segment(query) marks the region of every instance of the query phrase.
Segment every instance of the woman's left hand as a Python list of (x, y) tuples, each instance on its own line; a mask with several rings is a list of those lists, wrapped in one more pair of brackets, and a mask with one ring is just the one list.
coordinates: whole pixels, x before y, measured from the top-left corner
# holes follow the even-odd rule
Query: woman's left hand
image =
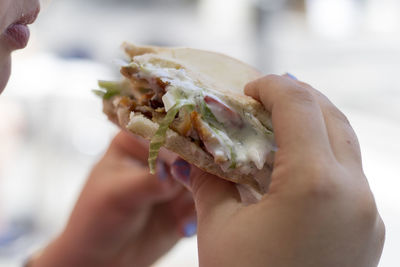
[(63, 233), (49, 245), (31, 266), (114, 266), (118, 267), (133, 266), (149, 266), (170, 249), (183, 235), (191, 235), (195, 233), (196, 221), (193, 200), (191, 194), (171, 178), (167, 162), (174, 159), (161, 155), (157, 169), (157, 175), (151, 175), (147, 166), (147, 148), (145, 144), (127, 133), (121, 132), (113, 141), (105, 155), (93, 169)]

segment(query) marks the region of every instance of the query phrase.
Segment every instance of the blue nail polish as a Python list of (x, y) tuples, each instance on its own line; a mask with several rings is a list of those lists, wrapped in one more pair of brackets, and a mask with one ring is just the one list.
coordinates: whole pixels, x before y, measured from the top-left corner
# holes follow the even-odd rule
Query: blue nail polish
[(195, 222), (190, 222), (186, 224), (184, 228), (184, 233), (185, 237), (189, 237), (194, 236), (197, 232), (197, 223)]
[(172, 164), (171, 169), (171, 173), (174, 177), (175, 178), (188, 185), (189, 183), (191, 168), (190, 164), (185, 161), (181, 159), (178, 159)]
[(167, 168), (166, 163), (162, 161), (158, 161), (157, 164), (157, 171), (158, 177), (161, 181), (165, 181), (168, 177), (168, 172)]
[(288, 77), (289, 77), (294, 80), (298, 80), (297, 77), (296, 77), (290, 73), (286, 73)]

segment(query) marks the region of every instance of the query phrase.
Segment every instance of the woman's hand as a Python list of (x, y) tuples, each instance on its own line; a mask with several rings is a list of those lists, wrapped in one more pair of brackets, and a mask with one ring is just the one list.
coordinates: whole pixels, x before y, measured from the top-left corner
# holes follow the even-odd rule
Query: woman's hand
[(381, 254), (384, 241), (384, 225), (378, 213), (375, 202), (362, 169), (360, 150), (356, 135), (345, 116), (323, 95), (306, 84), (288, 77), (270, 75), (248, 84), (245, 91), (250, 96), (260, 101), (271, 114), (278, 148), (273, 169), (269, 191), (259, 203), (247, 206), (242, 204), (237, 190), (233, 184), (205, 173), (179, 160), (173, 165), (171, 170), (175, 177), (185, 182), (194, 195), (198, 219), (198, 237), (199, 259), (201, 266), (262, 266), (285, 267), (291, 266), (358, 267), (377, 266)]
[(148, 149), (142, 142), (126, 133), (121, 132), (113, 141), (105, 155), (93, 169), (71, 216), (65, 231), (44, 250), (43, 254), (34, 261), (31, 266), (37, 267), (52, 266), (86, 266), (114, 266), (118, 267), (133, 266), (149, 266), (172, 247), (183, 235), (194, 234), (195, 216), (192, 196), (169, 176), (169, 166), (165, 162), (172, 159), (165, 156), (159, 161), (157, 175), (151, 175), (147, 166)]

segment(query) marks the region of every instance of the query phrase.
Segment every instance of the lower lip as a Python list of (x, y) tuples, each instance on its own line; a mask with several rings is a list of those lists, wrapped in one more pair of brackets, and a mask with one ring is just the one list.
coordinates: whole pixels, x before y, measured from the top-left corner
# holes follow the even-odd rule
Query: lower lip
[(29, 29), (27, 25), (19, 24), (15, 24), (8, 27), (8, 28), (5, 33), (5, 35), (12, 50), (22, 49), (26, 47), (28, 43), (30, 35), (30, 33)]

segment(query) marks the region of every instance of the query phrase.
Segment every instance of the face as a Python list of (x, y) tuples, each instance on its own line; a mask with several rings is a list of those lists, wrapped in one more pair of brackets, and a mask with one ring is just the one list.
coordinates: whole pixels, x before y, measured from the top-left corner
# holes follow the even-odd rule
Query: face
[(29, 39), (29, 30), (27, 25), (33, 23), (36, 18), (40, 8), (39, 0), (0, 0), (0, 93), (2, 92), (7, 83), (10, 74), (11, 60), (11, 55), (12, 51), (23, 48), (26, 46)]

